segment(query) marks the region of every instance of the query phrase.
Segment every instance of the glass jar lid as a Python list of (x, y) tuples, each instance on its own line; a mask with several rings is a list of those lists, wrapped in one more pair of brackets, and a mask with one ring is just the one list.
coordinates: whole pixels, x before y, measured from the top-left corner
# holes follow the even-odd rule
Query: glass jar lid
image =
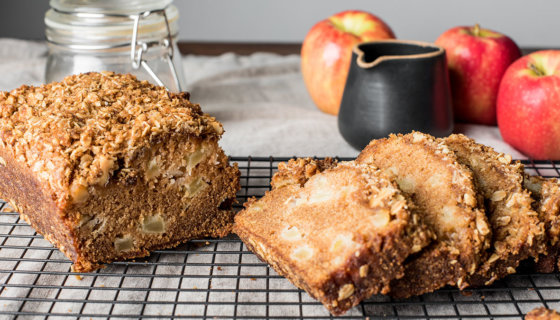
[[(172, 0), (135, 0), (131, 1), (121, 0), (50, 0), (51, 9), (45, 14), (46, 34), (47, 40), (52, 44), (87, 50), (113, 48), (117, 47), (130, 46), (133, 36), (132, 31), (135, 25), (135, 17), (143, 14), (139, 20), (137, 31), (137, 38), (149, 42), (167, 38), (169, 34), (174, 38), (178, 33), (178, 9), (171, 4)], [(166, 21), (158, 14), (149, 14), (149, 13), (163, 10), (166, 16)]]

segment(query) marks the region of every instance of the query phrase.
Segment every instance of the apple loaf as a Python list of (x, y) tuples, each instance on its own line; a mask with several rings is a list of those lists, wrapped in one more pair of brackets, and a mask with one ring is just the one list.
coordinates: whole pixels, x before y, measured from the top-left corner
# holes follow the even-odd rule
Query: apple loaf
[(279, 273), (320, 301), (333, 315), (340, 315), (374, 293), (387, 293), (391, 280), (403, 276), (403, 262), (410, 255), (419, 251), (432, 239), (432, 235), (419, 220), (408, 199), (401, 192), (396, 184), (385, 177), (383, 173), (374, 167), (353, 162), (344, 162), (337, 165), (330, 161), (317, 161), (309, 159), (299, 159), (282, 166), (273, 179), (275, 187), (259, 200), (252, 199), (246, 204), (246, 208), (236, 216), (234, 230), (250, 250), (270, 265)]
[(70, 76), (61, 81), (37, 87), (23, 86), (13, 91), (0, 93), (0, 195), (12, 204), (24, 219), (72, 260), (74, 271), (89, 272), (111, 261), (144, 256), (154, 249), (171, 247), (192, 238), (224, 236), (231, 231), (234, 214), (231, 207), (239, 187), (239, 172), (236, 165), (232, 166), (217, 143), (223, 132), (221, 124), (189, 101), (186, 93), (175, 94), (131, 76), (104, 72)]
[(520, 262), (530, 257), (536, 257), (544, 251), (545, 241), (544, 225), (539, 219), (538, 213), (532, 207), (532, 199), (529, 192), (523, 187), (524, 169), (521, 163), (512, 161), (511, 156), (498, 153), (491, 148), (477, 143), (473, 140), (461, 134), (454, 134), (442, 140), (455, 154), (460, 162), (472, 170), (479, 193), (483, 196), (486, 204), (486, 213), (493, 233), (492, 244), (484, 255), (484, 260), (475, 273), (469, 276), (467, 282), (473, 286), (489, 285), (496, 280), (515, 272)]
[(373, 164), (390, 175), (394, 176), (401, 190), (409, 196), (417, 207), (420, 217), (437, 235), (437, 240), (405, 264), (405, 277), (392, 282), (390, 295), (397, 298), (404, 298), (433, 291), (447, 285), (456, 285), (463, 289), (467, 284), (466, 280), (469, 274), (474, 273), (480, 261), (480, 255), (489, 244), (491, 233), (482, 204), (477, 195), (471, 171), (459, 163), (456, 157), (448, 147), (431, 136), (418, 132), (414, 132), (406, 135), (391, 135), (385, 139), (374, 140), (361, 152), (356, 161), (360, 163)]

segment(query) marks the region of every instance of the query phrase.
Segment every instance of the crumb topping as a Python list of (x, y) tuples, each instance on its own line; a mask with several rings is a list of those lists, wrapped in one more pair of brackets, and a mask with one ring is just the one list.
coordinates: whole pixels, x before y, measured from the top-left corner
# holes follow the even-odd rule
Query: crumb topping
[(143, 149), (175, 136), (220, 137), (223, 132), (221, 124), (212, 117), (203, 113), (199, 105), (189, 102), (187, 93), (171, 93), (146, 81), (140, 81), (130, 74), (125, 75), (109, 72), (93, 73), (68, 76), (60, 82), (55, 82), (37, 87), (23, 86), (10, 92), (0, 92), (0, 143), (6, 152), (11, 152), (16, 161), (29, 167), (41, 180), (45, 180), (59, 197), (66, 197), (73, 181), (79, 180), (82, 187), (107, 183), (112, 173), (120, 166), (127, 167)]
[(271, 185), (273, 189), (280, 188), (287, 185), (296, 184), (303, 186), (311, 177), (328, 169), (336, 167), (338, 163), (338, 161), (328, 157), (322, 160), (307, 158), (303, 158), (291, 159), (287, 162), (282, 162), (278, 164), (278, 171), (273, 176), (271, 180)]

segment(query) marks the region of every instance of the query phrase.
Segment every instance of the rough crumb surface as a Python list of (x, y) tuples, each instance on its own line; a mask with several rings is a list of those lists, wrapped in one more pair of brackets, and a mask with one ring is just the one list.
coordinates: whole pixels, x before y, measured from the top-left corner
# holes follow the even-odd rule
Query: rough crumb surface
[[(403, 275), (403, 262), (406, 257), (420, 250), (432, 239), (432, 235), (422, 224), (414, 212), (410, 210), (410, 203), (394, 183), (373, 166), (358, 164), (354, 162), (343, 162), (332, 168), (310, 175), (303, 186), (298, 183), (287, 184), (268, 192), (260, 200), (253, 200), (246, 204), (246, 209), (236, 216), (234, 230), (248, 247), (277, 271), (324, 304), (331, 313), (339, 315), (374, 293), (387, 293), (390, 281)], [(297, 176), (286, 181), (299, 181), (298, 177), (312, 160), (305, 159), (288, 164), (293, 170), (277, 173), (282, 176), (292, 172)]]
[(96, 184), (105, 184), (113, 171), (120, 165), (127, 166), (137, 155), (137, 151), (148, 144), (152, 144), (168, 139), (172, 134), (219, 137), (223, 131), (221, 124), (201, 111), (199, 105), (190, 103), (186, 93), (177, 94), (171, 93), (146, 81), (138, 81), (134, 76), (104, 72), (68, 76), (60, 82), (55, 82), (37, 87), (23, 86), (10, 92), (0, 92), (0, 139), (4, 148), (8, 149), (19, 162), (26, 163), (39, 178), (50, 185), (57, 194), (59, 203), (65, 203), (65, 192), (74, 181), (85, 187)]
[(479, 194), (483, 195), (486, 205), (486, 213), (491, 225), (493, 236), (491, 246), (484, 256), (484, 262), (468, 280), (469, 284), (473, 286), (487, 285), (514, 272), (521, 261), (530, 257), (536, 257), (539, 253), (544, 251), (545, 239), (544, 224), (540, 222), (537, 212), (532, 209), (532, 200), (528, 191), (523, 188), (524, 167), (521, 163), (512, 161), (510, 156), (496, 152), (491, 148), (477, 143), (463, 135), (455, 134), (442, 140), (453, 150), (461, 163), (469, 167), (473, 171)]
[(390, 295), (400, 299), (433, 291), (447, 285), (456, 285), (462, 288), (467, 286), (466, 277), (475, 271), (481, 259), (480, 254), (488, 245), (491, 233), (482, 204), (478, 200), (471, 171), (459, 163), (455, 155), (445, 144), (431, 136), (418, 132), (414, 132), (406, 135), (391, 135), (385, 139), (373, 140), (361, 153), (356, 161), (375, 165), (396, 178), (400, 188), (409, 195), (417, 208), (421, 219), (437, 234), (437, 240), (412, 259), (407, 261), (405, 268), (405, 276), (391, 284)]

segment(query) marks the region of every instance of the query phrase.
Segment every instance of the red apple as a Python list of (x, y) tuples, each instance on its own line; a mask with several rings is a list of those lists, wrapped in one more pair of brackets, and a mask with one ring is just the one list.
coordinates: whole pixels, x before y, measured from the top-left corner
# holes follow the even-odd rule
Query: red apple
[(500, 131), (504, 140), (523, 153), (534, 159), (560, 160), (560, 50), (546, 50), (532, 53), (519, 59), (510, 66), (505, 73), (500, 86), (497, 104), (497, 118)]
[(319, 22), (311, 28), (303, 43), (301, 53), (301, 68), (305, 84), (314, 102), (320, 110), (334, 115), (338, 114), (339, 109), (352, 55), (352, 49), (356, 44), (369, 41), (396, 38), (387, 24), (371, 13), (356, 10), (341, 12)]
[(504, 73), (510, 64), (521, 56), (520, 50), (513, 40), (505, 35), (486, 29), (482, 29), (477, 25), (473, 27), (462, 26), (453, 28), (445, 32), (434, 42), (445, 49), (448, 63), (455, 118), (458, 121), (492, 125), (496, 125), (496, 101), (500, 82)]

